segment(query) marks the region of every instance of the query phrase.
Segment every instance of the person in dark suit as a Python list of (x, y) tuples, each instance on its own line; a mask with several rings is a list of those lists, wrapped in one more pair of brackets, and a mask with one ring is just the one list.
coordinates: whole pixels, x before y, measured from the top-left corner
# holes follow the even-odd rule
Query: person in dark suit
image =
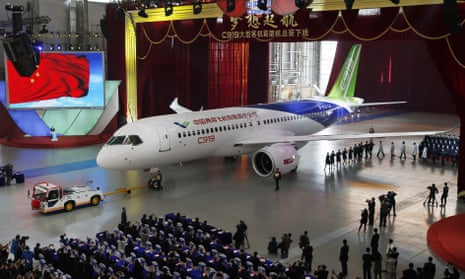
[(340, 263), (341, 261), (342, 274), (343, 276), (347, 276), (348, 271), (347, 265), (348, 259), (349, 247), (347, 244), (347, 240), (345, 239), (344, 238), (342, 247), (340, 248), (339, 259)]
[(279, 169), (280, 168), (276, 168), (275, 172), (273, 176), (273, 177), (275, 181), (275, 191), (278, 191), (279, 189), (279, 185), (281, 178), (281, 173)]
[(425, 279), (434, 279), (436, 268), (435, 264), (433, 263), (433, 259), (430, 255), (430, 257), (428, 257), (428, 261), (424, 263), (423, 270), (423, 274)]
[(371, 279), (371, 273), (372, 259), (372, 255), (368, 246), (366, 249), (366, 254), (365, 252), (362, 256), (362, 260), (363, 264), (362, 263), (363, 269), (363, 279)]
[(126, 225), (127, 223), (127, 216), (125, 207), (123, 207), (121, 213), (121, 220), (120, 224), (122, 225)]
[(417, 275), (417, 273), (414, 268), (414, 264), (413, 263), (409, 263), (409, 267), (402, 272), (403, 276), (402, 278), (405, 279), (416, 279)]

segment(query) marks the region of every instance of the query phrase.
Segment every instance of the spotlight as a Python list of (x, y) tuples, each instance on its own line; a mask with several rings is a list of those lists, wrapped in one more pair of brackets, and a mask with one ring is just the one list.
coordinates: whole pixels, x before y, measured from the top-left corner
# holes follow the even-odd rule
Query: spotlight
[(352, 10), (353, 4), (355, 0), (344, 0), (346, 7), (347, 10)]
[(193, 4), (193, 13), (196, 14), (200, 14), (202, 10), (202, 5), (200, 1), (201, 0), (196, 0)]
[(148, 16), (145, 10), (145, 6), (143, 3), (140, 7), (140, 9), (138, 13), (139, 16), (144, 18), (148, 18)]
[(267, 1), (268, 0), (258, 0), (257, 3), (257, 7), (261, 10), (267, 11), (268, 10)]
[(226, 9), (228, 13), (234, 11), (235, 9), (235, 0), (227, 0), (227, 7)]
[(53, 43), (49, 45), (49, 50), (52, 51), (55, 49), (55, 45)]
[(400, 2), (400, 0), (391, 0), (391, 1), (393, 4), (398, 5)]
[(305, 8), (310, 5), (313, 1), (314, 0), (295, 0), (295, 5), (299, 8)]
[(170, 16), (173, 12), (173, 6), (171, 0), (165, 0), (164, 10), (165, 12), (165, 16)]
[(62, 50), (62, 48), (61, 44), (58, 44), (57, 46), (57, 50), (60, 51)]

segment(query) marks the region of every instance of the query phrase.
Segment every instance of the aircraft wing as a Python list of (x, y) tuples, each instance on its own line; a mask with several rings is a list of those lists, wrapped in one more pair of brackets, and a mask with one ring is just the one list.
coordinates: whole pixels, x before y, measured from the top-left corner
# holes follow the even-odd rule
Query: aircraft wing
[(448, 130), (426, 131), (400, 132), (369, 133), (350, 134), (346, 134), (324, 135), (316, 134), (300, 136), (278, 136), (251, 138), (245, 139), (238, 142), (234, 145), (258, 145), (290, 142), (288, 143), (313, 141), (330, 140), (353, 139), (361, 139), (365, 140), (371, 138), (378, 138), (401, 137), (406, 137), (419, 136), (432, 135), (443, 134), (455, 129), (455, 127)]

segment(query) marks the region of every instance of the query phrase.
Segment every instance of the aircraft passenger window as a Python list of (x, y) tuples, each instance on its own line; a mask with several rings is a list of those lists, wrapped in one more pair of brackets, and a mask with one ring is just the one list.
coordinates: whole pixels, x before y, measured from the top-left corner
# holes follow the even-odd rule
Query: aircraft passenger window
[[(129, 142), (133, 145), (135, 146), (140, 144), (144, 142), (140, 139), (140, 137), (136, 135), (129, 135)], [(179, 136), (180, 138), (180, 133)]]
[(188, 136), (190, 137), (191, 136), (191, 132), (189, 130), (188, 132)]
[(215, 129), (215, 132), (218, 132), (218, 127), (213, 128)]
[(197, 130), (197, 135), (200, 135), (200, 130)]
[(202, 136), (204, 133), (205, 135), (205, 130), (203, 128), (201, 131)]
[(241, 122), (239, 126), (241, 127), (239, 128), (243, 128), (243, 124)]

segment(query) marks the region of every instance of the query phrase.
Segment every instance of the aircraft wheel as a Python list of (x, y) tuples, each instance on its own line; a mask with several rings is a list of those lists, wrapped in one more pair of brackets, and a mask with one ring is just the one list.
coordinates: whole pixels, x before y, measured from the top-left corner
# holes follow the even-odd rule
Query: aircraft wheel
[(91, 198), (91, 205), (95, 206), (99, 204), (100, 200), (101, 199), (97, 196), (95, 196)]
[(72, 202), (69, 202), (65, 203), (64, 207), (65, 211), (66, 211), (68, 212), (73, 210), (74, 208), (74, 203)]

